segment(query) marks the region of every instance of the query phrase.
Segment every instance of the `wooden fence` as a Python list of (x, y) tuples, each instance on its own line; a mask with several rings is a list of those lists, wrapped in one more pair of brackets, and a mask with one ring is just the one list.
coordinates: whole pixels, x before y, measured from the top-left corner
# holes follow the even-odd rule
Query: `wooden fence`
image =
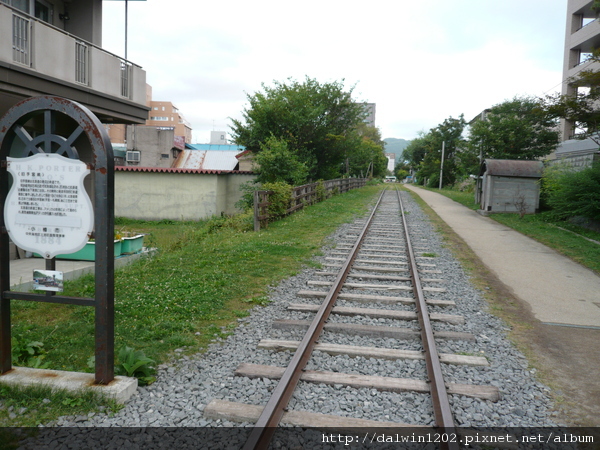
[[(322, 182), (323, 189), (320, 193), (318, 187), (320, 183), (312, 183), (292, 188), (292, 193), (289, 206), (286, 210), (284, 215), (289, 215), (304, 207), (326, 199), (337, 193), (343, 193), (347, 191), (365, 186), (367, 181), (367, 178), (341, 178)], [(273, 191), (264, 190), (254, 191), (254, 231), (259, 231), (261, 227), (265, 227), (274, 219), (269, 213), (269, 205), (271, 205), (269, 198)]]

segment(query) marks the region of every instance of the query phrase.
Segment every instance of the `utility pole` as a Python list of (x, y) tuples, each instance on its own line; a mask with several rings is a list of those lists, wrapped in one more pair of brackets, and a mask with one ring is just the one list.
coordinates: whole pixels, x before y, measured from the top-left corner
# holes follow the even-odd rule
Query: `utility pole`
[(444, 140), (442, 144), (441, 161), (440, 171), (439, 184), (439, 188), (441, 191), (442, 187), (443, 169), (444, 162), (445, 146), (445, 142)]

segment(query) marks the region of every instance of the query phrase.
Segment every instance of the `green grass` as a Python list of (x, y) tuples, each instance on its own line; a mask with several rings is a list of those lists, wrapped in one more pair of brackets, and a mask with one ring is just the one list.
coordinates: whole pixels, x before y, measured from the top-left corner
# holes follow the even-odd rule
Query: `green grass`
[[(370, 186), (337, 196), (278, 221), (257, 233), (251, 231), (252, 217), (245, 214), (234, 218), (217, 218), (203, 222), (141, 222), (118, 219), (116, 229), (141, 231), (148, 234), (146, 243), (160, 248), (155, 256), (137, 262), (115, 273), (115, 351), (126, 345), (138, 350), (159, 363), (169, 360), (175, 349), (185, 347), (185, 353), (194, 353), (204, 348), (211, 340), (225, 335), (234, 328), (238, 318), (248, 315), (248, 308), (268, 303), (268, 287), (300, 271), (320, 249), (328, 235), (341, 225), (366, 212), (369, 204), (381, 190), (380, 186)], [(94, 353), (94, 310), (88, 307), (12, 301), (13, 336), (21, 342), (40, 341), (47, 352), (44, 360), (50, 369), (91, 372), (87, 361)], [(90, 275), (65, 284), (65, 296), (94, 297), (94, 278)], [(21, 421), (0, 415), (0, 426), (20, 426)]]
[[(528, 215), (520, 218), (518, 214), (489, 214), (490, 218), (538, 241), (559, 252), (586, 267), (600, 274), (600, 245), (585, 239), (586, 237), (600, 242), (600, 233), (586, 229), (568, 222), (555, 220), (549, 213), (540, 213), (542, 214)], [(473, 193), (460, 192), (449, 189), (428, 189), (434, 192), (437, 192), (475, 210), (480, 207), (475, 202)]]
[[(0, 385), (0, 427), (35, 427), (53, 420), (60, 416), (85, 415), (98, 412), (113, 413), (122, 408), (112, 400), (101, 397), (95, 392), (87, 391), (76, 394), (61, 390), (53, 391), (48, 387), (41, 386), (24, 388), (4, 385)], [(17, 437), (8, 429), (0, 428), (0, 448), (16, 448)]]

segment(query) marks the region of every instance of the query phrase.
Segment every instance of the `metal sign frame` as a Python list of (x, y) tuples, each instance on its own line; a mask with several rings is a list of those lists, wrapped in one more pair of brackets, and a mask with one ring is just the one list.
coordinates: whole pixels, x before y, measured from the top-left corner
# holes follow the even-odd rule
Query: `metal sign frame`
[[(87, 161), (92, 179), (94, 210), (95, 260), (95, 298), (79, 298), (56, 295), (52, 292), (40, 294), (10, 291), (9, 237), (4, 220), (4, 214), (0, 214), (0, 375), (12, 370), (11, 357), (11, 331), (10, 300), (20, 300), (91, 306), (95, 307), (95, 383), (108, 385), (114, 378), (114, 166), (113, 149), (104, 127), (96, 116), (83, 105), (63, 98), (51, 96), (30, 97), (14, 106), (0, 120), (0, 211), (4, 211), (6, 200), (9, 190), (9, 174), (7, 170), (7, 156), (25, 157), (37, 153), (57, 153), (72, 159), (81, 159), (74, 145), (74, 141), (85, 142), (86, 150), (91, 151), (91, 161)], [(24, 125), (34, 118), (43, 126), (43, 133), (33, 137), (25, 130)], [(46, 261), (46, 270), (55, 270), (54, 259)], [(65, 132), (65, 127), (56, 126), (60, 121), (75, 125)]]

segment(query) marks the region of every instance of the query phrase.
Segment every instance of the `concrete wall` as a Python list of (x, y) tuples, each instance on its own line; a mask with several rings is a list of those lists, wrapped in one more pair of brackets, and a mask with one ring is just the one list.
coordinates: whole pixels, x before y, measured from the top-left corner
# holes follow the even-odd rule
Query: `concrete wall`
[(151, 172), (141, 172), (115, 171), (115, 216), (146, 220), (199, 220), (222, 214), (234, 214), (238, 212), (235, 207), (235, 203), (242, 197), (238, 187), (243, 183), (252, 180), (254, 175), (227, 173), (215, 174), (193, 173)]
[(483, 181), (482, 210), (486, 212), (513, 212), (520, 213), (523, 207), (526, 214), (534, 214), (539, 207), (539, 188), (538, 179), (532, 178), (522, 178), (493, 176), (485, 175)]

